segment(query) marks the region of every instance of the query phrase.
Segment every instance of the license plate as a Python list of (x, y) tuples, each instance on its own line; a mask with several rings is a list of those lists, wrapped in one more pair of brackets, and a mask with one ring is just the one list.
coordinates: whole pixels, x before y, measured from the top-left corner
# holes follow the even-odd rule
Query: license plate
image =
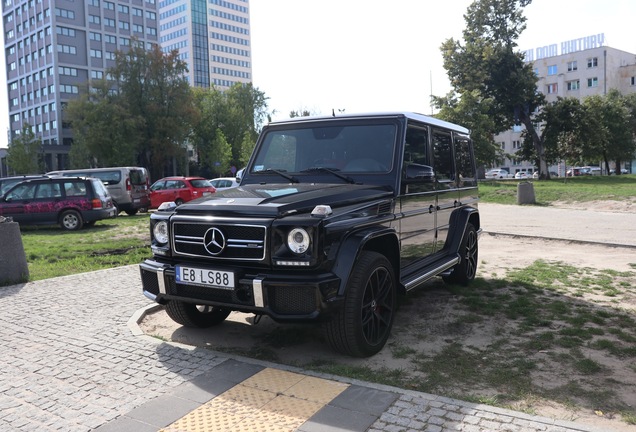
[(222, 271), (209, 269), (195, 268), (177, 265), (176, 268), (176, 282), (179, 284), (195, 285), (229, 290), (234, 289), (234, 273), (232, 272)]

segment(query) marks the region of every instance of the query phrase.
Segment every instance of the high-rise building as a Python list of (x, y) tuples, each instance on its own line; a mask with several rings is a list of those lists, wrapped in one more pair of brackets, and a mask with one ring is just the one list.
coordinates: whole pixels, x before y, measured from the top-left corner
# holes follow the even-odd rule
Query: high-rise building
[(67, 101), (76, 98), (89, 80), (103, 78), (107, 68), (114, 65), (115, 50), (125, 50), (134, 39), (148, 48), (159, 41), (157, 4), (155, 0), (125, 0), (121, 1), (93, 0), (2, 0), (9, 110), (9, 138), (19, 135), (26, 124), (30, 125), (35, 135), (41, 138), (44, 159), (47, 170), (68, 168), (68, 154), (72, 140), (72, 131), (63, 120), (63, 108)]
[[(560, 44), (562, 54), (558, 54), (559, 45), (537, 48), (534, 52), (540, 55), (533, 55), (533, 51), (526, 52), (526, 59), (532, 62), (535, 73), (538, 77), (537, 90), (544, 94), (548, 103), (556, 101), (558, 97), (572, 97), (580, 99), (593, 95), (603, 95), (613, 88), (623, 94), (636, 93), (636, 54), (623, 51), (602, 45), (603, 35), (594, 36), (593, 44), (587, 37)], [(513, 156), (521, 147), (523, 139), (522, 135), (523, 127), (519, 125), (510, 130), (498, 135), (495, 140), (508, 156), (502, 166), (512, 174), (518, 171), (533, 170), (532, 163)], [(556, 166), (551, 168), (556, 171), (563, 171), (564, 166)]]
[(166, 53), (176, 49), (181, 59), (188, 64), (188, 78), (191, 85), (204, 88), (213, 87), (223, 91), (234, 84), (252, 82), (252, 77), (249, 0), (163, 0), (158, 2), (159, 8), (160, 41), (162, 49)]

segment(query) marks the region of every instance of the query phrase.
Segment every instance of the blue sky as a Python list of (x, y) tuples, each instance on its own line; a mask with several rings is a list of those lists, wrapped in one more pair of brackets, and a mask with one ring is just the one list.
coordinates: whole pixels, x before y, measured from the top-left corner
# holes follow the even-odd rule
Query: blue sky
[[(444, 95), (450, 88), (443, 68), (439, 46), (449, 37), (460, 38), (465, 24), (463, 16), (471, 0), (447, 0), (435, 3), (421, 0), (265, 0), (250, 0), (251, 13), (253, 82), (269, 99), (269, 109), (275, 112), (273, 118), (284, 118), (293, 110), (306, 109), (317, 114), (330, 114), (332, 109), (359, 112), (394, 110), (407, 110), (431, 114), (429, 94)], [(519, 40), (519, 49), (526, 50), (601, 33), (605, 34), (605, 45), (636, 54), (636, 39), (633, 35), (633, 21), (636, 16), (636, 0), (535, 0), (525, 10), (527, 28)], [(3, 58), (0, 64), (4, 84), (0, 87), (0, 128), (7, 131), (6, 77)], [(1, 133), (0, 147), (6, 147), (6, 133)]]

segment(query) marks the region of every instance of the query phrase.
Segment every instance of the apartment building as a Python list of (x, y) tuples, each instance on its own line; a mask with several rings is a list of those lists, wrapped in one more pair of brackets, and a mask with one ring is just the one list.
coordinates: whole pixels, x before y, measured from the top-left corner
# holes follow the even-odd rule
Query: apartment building
[[(556, 101), (558, 97), (572, 97), (583, 99), (588, 96), (605, 94), (611, 89), (616, 89), (625, 94), (636, 92), (636, 54), (623, 51), (602, 45), (602, 34), (594, 37), (592, 42), (583, 38), (548, 47), (543, 47), (526, 52), (526, 59), (532, 61), (534, 70), (538, 78), (537, 89), (545, 95), (547, 102)], [(499, 143), (507, 156), (501, 167), (513, 174), (521, 170), (526, 171), (534, 169), (533, 164), (514, 157), (523, 140), (522, 136), (523, 126), (517, 125), (510, 130), (496, 136), (495, 142)], [(550, 170), (562, 175), (565, 168), (562, 164), (551, 167)], [(557, 55), (559, 46), (562, 53)]]
[(249, 6), (249, 0), (164, 0), (158, 2), (159, 8), (160, 42), (163, 52), (169, 52), (176, 49), (179, 53), (179, 57), (188, 64), (188, 79), (191, 85), (205, 88), (214, 87), (220, 90), (226, 89), (237, 83), (247, 83), (252, 81), (251, 45)]
[(9, 131), (10, 139), (20, 134), (24, 125), (29, 124), (34, 132), (42, 141), (42, 150), (47, 170), (68, 168), (68, 154), (72, 141), (72, 131), (63, 120), (63, 108), (68, 101), (77, 97), (89, 80), (103, 78), (107, 68), (114, 65), (115, 50), (125, 50), (131, 43), (133, 36), (148, 49), (158, 42), (158, 14), (155, 0), (132, 0), (118, 1), (96, 0), (77, 1), (69, 0), (2, 0), (9, 111)]

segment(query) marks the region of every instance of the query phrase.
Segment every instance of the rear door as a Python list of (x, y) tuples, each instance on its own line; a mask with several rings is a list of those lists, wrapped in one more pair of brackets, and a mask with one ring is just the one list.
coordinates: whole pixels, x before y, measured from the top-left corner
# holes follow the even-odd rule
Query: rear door
[(448, 236), (451, 214), (457, 205), (459, 199), (455, 179), (456, 174), (454, 161), (453, 150), (452, 137), (450, 132), (440, 129), (433, 128), (432, 132), (433, 164), (435, 175), (435, 187), (437, 194), (437, 228), (436, 241), (437, 245), (436, 250), (443, 249)]
[(144, 207), (148, 207), (149, 196), (147, 171), (143, 168), (133, 168), (128, 171), (128, 176), (130, 191), (131, 202), (135, 208)]

